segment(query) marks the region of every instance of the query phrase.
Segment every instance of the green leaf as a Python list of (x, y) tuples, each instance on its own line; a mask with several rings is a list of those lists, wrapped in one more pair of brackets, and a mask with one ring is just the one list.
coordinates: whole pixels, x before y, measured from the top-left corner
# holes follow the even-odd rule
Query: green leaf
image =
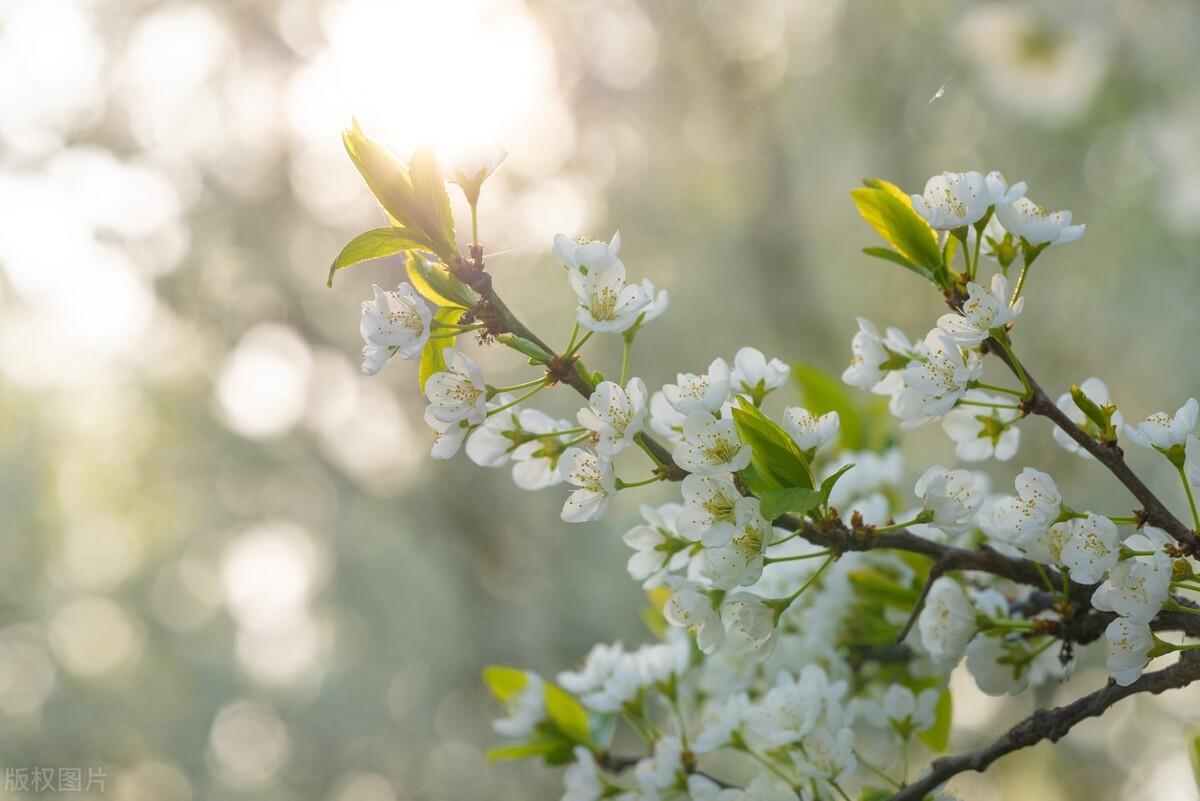
[(945, 269), (935, 233), (925, 220), (913, 210), (910, 198), (898, 187), (888, 182), (876, 179), (864, 181), (866, 187), (850, 192), (861, 216), (906, 260), (914, 265), (924, 268), (934, 277), (934, 282), (940, 284), (945, 275)]
[(495, 698), (502, 703), (507, 703), (513, 696), (521, 691), (528, 683), (528, 678), (525, 671), (516, 668), (494, 665), (484, 667), (482, 674), (483, 680), (490, 690)]
[[(425, 384), (428, 378), (436, 373), (445, 371), (447, 366), (444, 356), (444, 348), (453, 347), (457, 337), (441, 337), (435, 338), (431, 336), (421, 353), (418, 366), (418, 374), (419, 390), (423, 393)], [(456, 324), (465, 310), (457, 307), (445, 307), (437, 311), (433, 317), (433, 322)]]
[(875, 788), (864, 788), (860, 793), (859, 801), (888, 801), (894, 794), (894, 790)]
[(415, 222), (412, 212), (415, 206), (414, 195), (407, 167), (386, 148), (365, 134), (356, 120), (352, 120), (352, 126), (343, 132), (343, 143), (348, 154), (366, 183), (394, 225), (404, 227)]
[(820, 502), (822, 506), (828, 506), (829, 498), (838, 480), (848, 471), (855, 466), (851, 463), (844, 466), (836, 472), (828, 477), (822, 482), (820, 490)]
[(930, 728), (917, 734), (918, 738), (934, 753), (942, 753), (948, 748), (950, 734), (953, 708), (951, 692), (947, 689), (940, 694), (935, 709), (935, 724)]
[(866, 247), (861, 250), (864, 254), (899, 265), (914, 272), (929, 281), (936, 282), (934, 274), (926, 268), (913, 263), (895, 251), (879, 247)]
[(419, 231), (424, 235), (434, 253), (447, 262), (457, 256), (453, 236), (447, 237), (439, 200), (429, 183), (436, 174), (436, 165), (431, 172), (425, 156), (421, 156), (417, 178), (420, 182), (420, 193), (414, 185), (414, 178), (409, 169), (382, 145), (366, 135), (355, 120), (343, 135), (343, 142), (349, 156), (394, 225)]
[(882, 571), (872, 568), (862, 568), (850, 571), (847, 577), (860, 596), (881, 603), (911, 611), (915, 604), (920, 592), (900, 583)]
[(807, 460), (791, 438), (782, 428), (769, 419), (744, 396), (738, 396), (738, 407), (733, 410), (733, 418), (740, 437), (752, 450), (752, 465), (755, 473), (762, 483), (772, 489), (799, 487), (813, 489), (812, 476)]
[(545, 684), (546, 711), (550, 719), (564, 735), (573, 741), (588, 746), (592, 744), (591, 732), (587, 713), (583, 706), (571, 695), (555, 684)]
[(760, 496), (761, 504), (761, 514), (768, 520), (773, 520), (786, 513), (804, 514), (821, 504), (821, 493), (811, 489), (793, 487), (781, 489), (768, 490)]
[(553, 357), (540, 346), (529, 340), (509, 333), (496, 337), (501, 343), (527, 356), (535, 363), (546, 363)]
[(411, 180), (415, 197), (429, 236), (437, 242), (448, 246), (449, 252), (453, 254), (455, 247), (455, 228), (444, 180), (432, 149), (428, 147), (417, 148), (412, 155), (409, 166)]
[(442, 306), (459, 306), (467, 308), (475, 305), (476, 298), (472, 290), (452, 275), (443, 264), (426, 259), (418, 252), (410, 251), (407, 266), (408, 278), (418, 292), (435, 304)]
[(548, 738), (540, 740), (534, 740), (490, 748), (486, 752), (485, 756), (488, 762), (511, 761), (546, 755), (553, 751), (560, 746), (560, 741), (552, 738)]
[(333, 262), (328, 275), (327, 286), (332, 287), (334, 276), (337, 271), (367, 261), (381, 258), (408, 251), (428, 249), (428, 245), (419, 233), (400, 227), (375, 228), (357, 236), (346, 245)]

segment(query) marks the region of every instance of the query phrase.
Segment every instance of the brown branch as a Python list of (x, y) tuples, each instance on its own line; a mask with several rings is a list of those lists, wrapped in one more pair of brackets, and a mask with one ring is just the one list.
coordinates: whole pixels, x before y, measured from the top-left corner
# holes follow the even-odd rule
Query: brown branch
[(890, 801), (919, 801), (954, 776), (967, 771), (982, 772), (995, 761), (1009, 753), (1034, 745), (1043, 740), (1057, 741), (1067, 734), (1075, 725), (1088, 718), (1101, 716), (1107, 709), (1126, 697), (1143, 692), (1158, 694), (1167, 690), (1181, 688), (1200, 678), (1200, 653), (1191, 651), (1183, 653), (1177, 664), (1142, 676), (1125, 688), (1111, 681), (1105, 687), (1064, 706), (1049, 710), (1039, 710), (1010, 729), (989, 745), (976, 751), (934, 760), (928, 771), (916, 781), (891, 796)]
[[(1143, 516), (1147, 522), (1167, 532), (1178, 541), (1186, 545), (1193, 554), (1200, 554), (1200, 537), (1186, 526), (1141, 480), (1125, 462), (1123, 451), (1116, 442), (1100, 442), (1082, 430), (1053, 402), (1024, 365), (1020, 365), (1034, 395), (1023, 404), (1025, 412), (1047, 418), (1104, 466), (1127, 488), (1143, 507)], [(1018, 369), (1000, 344), (993, 338), (988, 340), (990, 350), (1019, 377)]]

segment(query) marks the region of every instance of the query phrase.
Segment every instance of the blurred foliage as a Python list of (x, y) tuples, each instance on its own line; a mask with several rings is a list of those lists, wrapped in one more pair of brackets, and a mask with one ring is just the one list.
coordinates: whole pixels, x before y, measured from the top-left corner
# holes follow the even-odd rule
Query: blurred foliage
[[(477, 678), (484, 663), (523, 664), (548, 675), (580, 658), (594, 640), (641, 640), (642, 591), (626, 578), (620, 532), (636, 502), (625, 498), (603, 525), (572, 529), (558, 523), (559, 492), (519, 495), (503, 472), (429, 460), (414, 372), (394, 363), (371, 381), (358, 376), (358, 298), (404, 274), (399, 257), (347, 271), (333, 293), (323, 285), (340, 245), (381, 218), (339, 145), (352, 112), (403, 150), (468, 129), (500, 135), (512, 154), (481, 199), (481, 232), (500, 291), (538, 333), (557, 341), (570, 329), (568, 291), (549, 255), (550, 235), (623, 232), (625, 262), (671, 291), (672, 308), (635, 352), (635, 369), (652, 386), (743, 346), (840, 372), (857, 314), (920, 336), (940, 311), (938, 295), (860, 249), (877, 244), (848, 196), (864, 175), (880, 175), (913, 192), (940, 169), (999, 169), (1088, 226), (1087, 236), (1038, 262), (1016, 346), (1052, 393), (1102, 372), (1129, 420), (1195, 395), (1193, 300), (1200, 296), (1200, 8), (1189, 0), (1142, 5), (1105, 0), (1029, 3), (585, 0), (155, 2), (151, 0), (0, 0), (0, 766), (105, 765), (110, 799), (525, 799), (558, 797), (558, 778), (533, 766), (484, 763), (493, 708)], [(1038, 749), (956, 784), (962, 797), (1195, 798), (1185, 743), (1173, 737), (1196, 694), (1145, 701), (1081, 728), (1056, 749)], [(1115, 492), (1109, 478), (1058, 451), (1035, 423), (1010, 474), (1029, 463), (1052, 471), (1078, 508)], [(997, 703), (955, 686), (956, 747), (970, 744), (1025, 711), (1030, 699)], [(931, 430), (906, 441), (912, 460), (950, 460), (949, 443)], [(1100, 679), (1086, 671), (1061, 691), (1067, 698)], [(515, 362), (484, 362), (502, 383)]]

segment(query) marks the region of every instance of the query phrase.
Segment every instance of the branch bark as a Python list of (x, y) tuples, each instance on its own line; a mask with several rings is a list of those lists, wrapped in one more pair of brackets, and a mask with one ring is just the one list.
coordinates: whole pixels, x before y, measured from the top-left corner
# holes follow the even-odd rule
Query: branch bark
[(1003, 756), (1046, 740), (1055, 742), (1067, 734), (1075, 725), (1088, 718), (1101, 716), (1109, 708), (1124, 698), (1143, 692), (1158, 694), (1168, 690), (1180, 688), (1200, 678), (1200, 653), (1191, 651), (1182, 653), (1178, 662), (1169, 667), (1144, 675), (1127, 687), (1122, 687), (1111, 681), (1105, 687), (1064, 706), (1049, 710), (1039, 710), (1007, 731), (988, 746), (978, 750), (935, 760), (928, 771), (916, 781), (891, 796), (890, 801), (919, 801), (956, 775), (969, 771), (982, 772)]

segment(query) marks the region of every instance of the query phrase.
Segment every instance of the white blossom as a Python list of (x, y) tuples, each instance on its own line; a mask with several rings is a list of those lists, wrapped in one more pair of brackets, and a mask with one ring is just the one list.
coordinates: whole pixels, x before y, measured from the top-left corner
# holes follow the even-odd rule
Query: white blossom
[(663, 615), (669, 624), (686, 630), (694, 636), (701, 651), (706, 654), (713, 653), (724, 641), (725, 631), (718, 606), (714, 604), (712, 596), (696, 583), (680, 579), (668, 579), (668, 585), (674, 590), (663, 607)]
[(1109, 570), (1108, 577), (1093, 593), (1092, 604), (1096, 609), (1114, 612), (1120, 616), (1148, 623), (1158, 612), (1167, 600), (1172, 576), (1173, 561), (1162, 548), (1169, 539), (1165, 533), (1153, 527), (1144, 527), (1141, 533), (1131, 536), (1125, 543), (1131, 550), (1152, 552), (1150, 556), (1137, 556), (1119, 562)]
[(1200, 438), (1193, 434), (1188, 436), (1185, 445), (1185, 475), (1192, 486), (1200, 486)]
[(984, 500), (985, 491), (975, 473), (964, 469), (948, 470), (938, 464), (929, 468), (915, 484), (915, 493), (923, 502), (923, 510), (933, 515), (928, 522), (947, 533), (958, 533), (969, 529)]
[(1013, 322), (1023, 309), (1025, 301), (1023, 297), (1010, 307), (1008, 280), (1003, 274), (997, 273), (992, 278), (990, 291), (982, 285), (972, 282), (967, 283), (968, 298), (962, 304), (960, 312), (941, 315), (936, 326), (957, 344), (968, 347), (973, 346), (987, 339), (991, 330), (1004, 327)]
[(683, 440), (683, 424), (687, 415), (676, 410), (671, 404), (663, 391), (659, 390), (651, 396), (649, 406), (649, 424), (652, 431), (672, 444), (677, 444)]
[(491, 176), (507, 157), (507, 152), (499, 143), (488, 141), (478, 141), (459, 151), (451, 161), (447, 172), (449, 181), (456, 183), (461, 187), (471, 205), (476, 204), (481, 186), (487, 178)]
[[(1059, 396), (1056, 406), (1076, 425), (1086, 431), (1096, 428), (1075, 403), (1070, 391)], [(1090, 377), (1081, 384), (1079, 389), (1100, 408), (1111, 404), (1109, 392), (1104, 382), (1097, 377)], [(1075, 453), (1087, 460), (1095, 459), (1062, 429), (1056, 427), (1051, 431), (1055, 441), (1068, 452)], [(1117, 410), (1112, 417), (1112, 423), (1116, 431), (1124, 430), (1123, 417)]]
[(568, 276), (578, 302), (576, 317), (581, 327), (596, 332), (623, 332), (635, 324), (641, 312), (654, 301), (642, 284), (627, 284), (625, 267), (619, 259), (615, 259), (605, 267), (585, 272), (570, 270)]
[(831, 728), (819, 727), (804, 742), (805, 749), (794, 757), (797, 769), (804, 775), (836, 783), (845, 775), (853, 772), (858, 765), (854, 752), (855, 737), (852, 729), (845, 727), (835, 730)]
[(427, 406), (424, 413), (424, 420), (434, 431), (434, 443), (431, 450), (431, 456), (436, 459), (448, 459), (457, 454), (471, 430), (471, 425), (465, 420), (449, 422), (438, 419), (434, 414), (434, 407)]
[[(537, 490), (562, 483), (564, 478), (559, 469), (559, 461), (572, 435), (560, 435), (555, 437), (537, 437), (521, 444), (512, 451), (511, 457), (513, 464), (512, 475), (515, 485), (524, 490)], [(537, 409), (525, 409), (520, 411), (518, 418), (520, 429), (530, 435), (541, 435), (571, 429), (571, 422), (564, 420), (557, 420)]]
[(751, 447), (742, 443), (733, 420), (716, 418), (707, 412), (699, 411), (688, 414), (683, 427), (683, 440), (674, 450), (673, 457), (678, 466), (689, 472), (704, 475), (715, 475), (739, 471), (748, 466), (752, 456)]
[(1058, 562), (1069, 570), (1071, 579), (1084, 584), (1094, 584), (1100, 581), (1117, 562), (1119, 556), (1120, 538), (1117, 526), (1106, 517), (1088, 513), (1086, 517), (1074, 518), (1052, 526), (1050, 530), (1050, 540), (1058, 545)]
[(704, 549), (701, 574), (720, 589), (751, 585), (761, 577), (764, 563), (765, 552), (772, 539), (773, 529), (770, 523), (761, 516), (758, 498), (745, 497), (738, 502), (735, 509), (737, 532), (727, 545)]
[(981, 363), (977, 352), (965, 352), (939, 329), (932, 329), (924, 340), (927, 351), (926, 359), (912, 361), (902, 370), (903, 388), (893, 398), (892, 409), (904, 422), (907, 427), (921, 425), (950, 411), (965, 393), (969, 382), (978, 378), (981, 371)]
[[(973, 405), (958, 405), (941, 420), (941, 428), (955, 443), (955, 454), (965, 462), (978, 462), (994, 457), (999, 461), (1007, 461), (1015, 455), (1019, 446), (1020, 430), (1014, 425), (1020, 414), (1017, 409), (984, 407)], [(964, 395), (964, 399), (977, 402), (1010, 405), (1010, 400), (978, 390), (970, 390)]]
[(752, 347), (741, 347), (735, 355), (731, 379), (733, 392), (759, 397), (784, 385), (790, 375), (790, 366), (775, 357), (768, 361), (762, 352)]
[(725, 642), (726, 648), (739, 652), (753, 652), (759, 660), (764, 660), (771, 654), (776, 642), (775, 610), (764, 603), (760, 596), (749, 592), (737, 592), (726, 596), (721, 605), (720, 613), (726, 629)]
[(574, 751), (575, 761), (564, 771), (564, 794), (561, 801), (601, 801), (606, 791), (606, 787), (592, 753), (589, 749), (583, 746), (575, 746)]
[(882, 710), (890, 725), (902, 733), (923, 731), (933, 726), (935, 722), (935, 716), (939, 693), (936, 689), (927, 688), (916, 694), (909, 688), (899, 684), (891, 684), (885, 693), (882, 704)]
[(951, 666), (957, 663), (962, 656), (965, 648), (977, 631), (976, 610), (955, 579), (943, 576), (935, 580), (928, 593), (925, 604), (918, 618), (918, 627), (923, 645), (933, 659), (943, 665)]
[(566, 450), (559, 459), (559, 469), (565, 481), (577, 487), (569, 496), (563, 507), (561, 517), (566, 522), (585, 522), (599, 519), (610, 499), (616, 492), (615, 476), (611, 462), (588, 451), (574, 447)]
[(509, 716), (493, 721), (493, 729), (504, 737), (521, 738), (529, 736), (546, 717), (544, 682), (538, 674), (526, 670), (525, 675), (525, 684), (505, 702)]
[(611, 381), (600, 382), (591, 395), (587, 406), (578, 412), (577, 419), (581, 425), (597, 434), (596, 450), (602, 456), (611, 457), (632, 444), (635, 436), (642, 431), (647, 413), (647, 391), (643, 381), (636, 377), (629, 380), (626, 389)]
[(709, 476), (690, 474), (681, 482), (681, 492), (685, 503), (677, 521), (679, 533), (692, 540), (699, 540), (707, 547), (720, 547), (728, 544), (738, 531), (735, 510), (737, 504), (743, 497), (729, 476), (719, 475)]
[(1000, 173), (992, 172), (987, 177), (976, 171), (966, 173), (944, 172), (929, 179), (922, 195), (910, 195), (914, 210), (926, 220), (932, 228), (940, 230), (952, 230), (979, 222), (993, 204), (1009, 197), (1013, 200), (1024, 193), (1025, 184), (1017, 184), (1007, 196), (1008, 189)]
[(1060, 244), (1076, 241), (1084, 234), (1085, 225), (1071, 225), (1072, 216), (1070, 211), (1062, 211), (1050, 212), (1046, 207), (1036, 203), (1026, 197), (1019, 197), (1011, 200), (1007, 199), (996, 204), (995, 213), (1003, 227), (1015, 236), (1023, 239), (1031, 245)]
[(893, 386), (880, 387), (888, 374), (905, 366), (917, 353), (917, 349), (899, 329), (889, 327), (883, 337), (870, 321), (860, 317), (856, 319), (859, 327), (851, 341), (852, 355), (850, 365), (842, 372), (843, 383), (880, 394), (891, 394)]
[(1108, 646), (1108, 655), (1106, 666), (1119, 686), (1128, 686), (1139, 678), (1149, 661), (1149, 653), (1155, 645), (1154, 637), (1148, 623), (1125, 617), (1117, 617), (1105, 628), (1105, 636)]
[(735, 734), (740, 732), (751, 711), (751, 706), (746, 695), (742, 693), (735, 693), (721, 701), (708, 703), (697, 725), (698, 733), (692, 744), (692, 750), (699, 754), (708, 753), (731, 745)]
[(490, 409), (501, 409), (486, 418), (483, 424), (473, 430), (466, 442), (466, 454), (477, 465), (483, 467), (500, 467), (506, 465), (516, 444), (514, 436), (520, 430), (519, 407), (507, 405), (514, 399), (506, 393), (500, 393), (488, 404)]
[(1014, 481), (1019, 496), (1002, 498), (992, 506), (991, 514), (981, 519), (981, 527), (988, 536), (1026, 550), (1043, 540), (1050, 527), (1060, 515), (1062, 498), (1054, 481), (1048, 474), (1026, 467)]
[(641, 505), (641, 512), (644, 522), (627, 532), (622, 540), (635, 551), (628, 561), (627, 568), (630, 575), (635, 581), (643, 582), (647, 588), (659, 584), (665, 572), (680, 569), (686, 565), (689, 555), (686, 547), (676, 547), (681, 545), (677, 530), (678, 519), (682, 508), (679, 504), (670, 503), (656, 508), (646, 505)]
[(558, 683), (567, 691), (579, 697), (584, 706), (601, 713), (618, 712), (627, 703), (636, 697), (642, 686), (642, 682), (638, 666), (632, 655), (626, 652), (619, 642), (611, 645), (599, 643), (592, 647), (579, 671), (563, 671), (558, 674)]
[(572, 239), (563, 234), (556, 234), (553, 240), (552, 253), (569, 272), (582, 274), (598, 272), (618, 262), (621, 243), (620, 231), (616, 231), (610, 242), (592, 238)]
[(1133, 426), (1126, 425), (1124, 431), (1133, 442), (1144, 447), (1153, 447), (1166, 450), (1174, 446), (1185, 446), (1189, 436), (1193, 435), (1200, 412), (1200, 404), (1192, 397), (1174, 414), (1159, 412), (1151, 415), (1143, 421)]
[(404, 359), (411, 359), (419, 355), (429, 338), (432, 316), (429, 307), (410, 284), (401, 282), (395, 291), (385, 291), (373, 284), (374, 299), (363, 302), (360, 331), (365, 342), (363, 372), (369, 375), (376, 374), (390, 354), (394, 353)]
[(783, 411), (783, 427), (802, 451), (817, 450), (835, 438), (839, 431), (840, 421), (837, 411), (829, 412), (818, 417), (802, 407), (789, 407)]
[(454, 348), (446, 347), (443, 352), (447, 370), (430, 375), (425, 384), (425, 393), (429, 402), (430, 414), (436, 419), (446, 423), (452, 423), (465, 420), (472, 425), (482, 423), (486, 417), (487, 407), (487, 392), (482, 372), (470, 358)]
[(713, 413), (718, 412), (729, 398), (731, 383), (730, 369), (725, 359), (717, 358), (712, 361), (706, 373), (701, 375), (691, 374), (677, 374), (677, 384), (668, 384), (663, 387), (663, 393), (674, 409), (685, 415), (703, 411)]
[(841, 708), (848, 687), (845, 681), (831, 681), (823, 668), (816, 664), (807, 664), (798, 677), (785, 672), (780, 673), (774, 685), (750, 712), (747, 718), (748, 727), (755, 740), (771, 749), (803, 741), (824, 718), (827, 708)]
[(635, 767), (634, 774), (645, 801), (654, 801), (664, 792), (679, 784), (684, 775), (682, 759), (683, 751), (680, 738), (674, 735), (664, 735), (655, 744), (653, 756), (640, 759)]

